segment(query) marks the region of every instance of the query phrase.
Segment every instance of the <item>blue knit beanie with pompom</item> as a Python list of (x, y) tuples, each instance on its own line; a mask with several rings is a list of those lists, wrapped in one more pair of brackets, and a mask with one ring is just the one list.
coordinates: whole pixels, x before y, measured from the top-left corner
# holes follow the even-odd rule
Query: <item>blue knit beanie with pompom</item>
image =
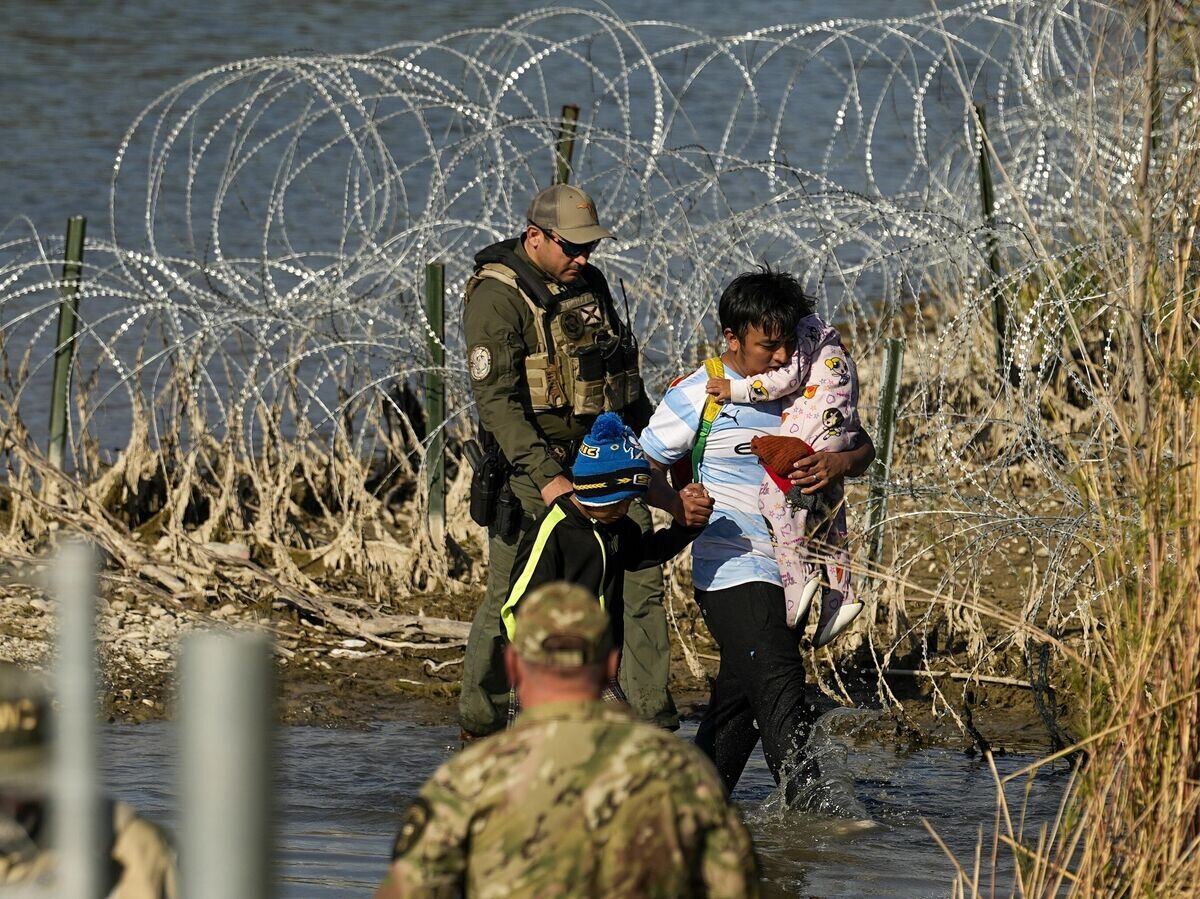
[(589, 434), (584, 437), (573, 468), (573, 480), (576, 497), (583, 504), (595, 506), (609, 505), (627, 499), (645, 495), (650, 479), (650, 466), (633, 432), (616, 413), (607, 412), (598, 416)]

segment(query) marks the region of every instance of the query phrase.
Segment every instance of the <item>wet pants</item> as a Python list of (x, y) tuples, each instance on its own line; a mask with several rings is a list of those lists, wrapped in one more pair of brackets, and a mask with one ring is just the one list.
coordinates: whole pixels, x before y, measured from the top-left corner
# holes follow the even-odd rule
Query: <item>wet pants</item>
[[(459, 699), (459, 723), (463, 729), (478, 736), (503, 729), (508, 717), (509, 689), (503, 661), (505, 640), (499, 612), (507, 595), (517, 548), (524, 530), (506, 539), (490, 533), (488, 582), (485, 597), (474, 617), (463, 662), (463, 681)], [(669, 729), (678, 728), (678, 714), (668, 688), (670, 656), (668, 629), (663, 602), (663, 580), (661, 566), (624, 574), (624, 630), (619, 682), (636, 717)], [(528, 514), (543, 510), (542, 498), (530, 479), (516, 475), (509, 483)], [(649, 510), (639, 501), (630, 506), (629, 516), (645, 532), (653, 530)]]
[(776, 783), (795, 783), (797, 771), (804, 777), (811, 775), (804, 749), (817, 712), (805, 699), (805, 670), (799, 650), (800, 631), (787, 627), (782, 587), (764, 582), (752, 582), (717, 591), (696, 591), (696, 599), (708, 629), (720, 647), (720, 668), (712, 687), (709, 705), (697, 732), (695, 744), (712, 759), (729, 792), (733, 791), (755, 746), (761, 737), (764, 756)]

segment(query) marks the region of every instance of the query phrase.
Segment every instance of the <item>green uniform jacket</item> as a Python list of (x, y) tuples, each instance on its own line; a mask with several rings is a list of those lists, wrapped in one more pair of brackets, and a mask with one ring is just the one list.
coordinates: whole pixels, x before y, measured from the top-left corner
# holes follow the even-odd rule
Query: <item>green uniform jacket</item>
[[(519, 472), (528, 476), (539, 491), (558, 475), (568, 475), (573, 459), (557, 460), (551, 452), (550, 441), (566, 443), (583, 438), (595, 418), (580, 419), (567, 410), (534, 413), (525, 377), (524, 359), (538, 349), (537, 322), (535, 316), (517, 290), (499, 281), (488, 279), (477, 284), (466, 298), (464, 317), (465, 338), (469, 353), (478, 347), (486, 348), (490, 357), (487, 373), (478, 378), (472, 371), (471, 382), (482, 428), (493, 435), (507, 459)], [(649, 420), (651, 406), (643, 391), (638, 401), (620, 412), (626, 422), (637, 431)], [(522, 244), (518, 243), (516, 255), (533, 266)], [(610, 320), (617, 320), (610, 299), (608, 312)], [(525, 510), (533, 515), (540, 510)]]
[(736, 809), (727, 803), (721, 780), (701, 752), (656, 727), (631, 720), (624, 711), (596, 702), (543, 704), (523, 712), (512, 729), (473, 744), (439, 768), (410, 807), (397, 839), (394, 863), (378, 897), (605, 897), (758, 897), (758, 874), (750, 837)]

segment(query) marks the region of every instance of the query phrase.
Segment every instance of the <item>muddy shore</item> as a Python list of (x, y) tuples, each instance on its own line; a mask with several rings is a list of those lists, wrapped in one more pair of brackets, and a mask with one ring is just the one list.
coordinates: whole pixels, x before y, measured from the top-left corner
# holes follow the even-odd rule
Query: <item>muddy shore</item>
[[(264, 606), (194, 604), (138, 594), (136, 590), (105, 580), (98, 622), (103, 715), (110, 721), (133, 723), (173, 717), (176, 666), (181, 638), (196, 628), (260, 628), (271, 633), (276, 648), (279, 721), (284, 724), (340, 728), (362, 728), (381, 721), (405, 720), (444, 725), (453, 723), (463, 649), (459, 641), (410, 651), (382, 647), (342, 634), (281, 601)], [(954, 685), (945, 691), (962, 699), (958, 714), (969, 707), (973, 726), (997, 750), (1045, 751), (1051, 742), (1033, 704), (1030, 690), (1018, 683)], [(0, 657), (42, 669), (50, 664), (53, 633), (53, 608), (39, 584), (39, 571), (9, 568), (0, 584)], [(947, 709), (935, 710), (929, 698), (929, 680), (902, 673), (887, 678), (888, 686), (904, 704), (904, 715), (881, 715), (878, 726), (887, 730), (886, 740), (912, 746), (937, 745), (974, 752), (978, 741), (962, 730)], [(694, 636), (701, 676), (693, 676), (679, 642), (673, 639), (672, 690), (683, 717), (699, 716), (707, 699), (708, 679), (716, 674), (720, 652), (703, 631)], [(862, 670), (852, 657), (837, 666), (851, 698), (862, 707), (878, 707), (874, 670)], [(425, 615), (468, 621), (479, 595), (470, 593), (456, 596), (430, 595), (415, 603)], [(810, 685), (812, 702), (823, 710), (838, 704)]]

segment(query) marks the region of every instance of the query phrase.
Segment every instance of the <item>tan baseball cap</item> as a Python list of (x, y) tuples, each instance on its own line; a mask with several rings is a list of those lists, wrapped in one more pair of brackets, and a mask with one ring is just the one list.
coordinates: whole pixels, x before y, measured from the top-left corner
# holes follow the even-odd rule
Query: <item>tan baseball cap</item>
[(544, 231), (552, 231), (571, 243), (584, 244), (605, 238), (612, 238), (613, 234), (599, 225), (595, 204), (585, 192), (571, 185), (559, 184), (542, 190), (533, 198), (525, 218)]
[(514, 650), (523, 660), (543, 665), (570, 668), (604, 662), (614, 644), (608, 615), (592, 592), (579, 585), (558, 581), (536, 588), (521, 600), (516, 609), (517, 626), (513, 644)]

